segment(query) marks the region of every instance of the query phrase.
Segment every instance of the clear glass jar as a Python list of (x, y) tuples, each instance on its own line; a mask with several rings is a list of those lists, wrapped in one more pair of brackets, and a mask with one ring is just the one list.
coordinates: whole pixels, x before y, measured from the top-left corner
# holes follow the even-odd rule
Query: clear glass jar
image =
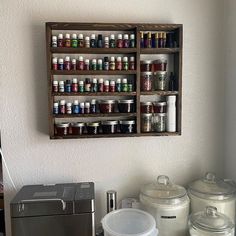
[(80, 135), (84, 134), (85, 124), (80, 122), (76, 122), (71, 124), (72, 135)]
[(167, 111), (167, 103), (165, 101), (162, 101), (158, 102), (153, 102), (153, 109), (154, 113), (166, 113)]
[(165, 91), (167, 89), (168, 85), (167, 72), (163, 71), (158, 71), (160, 72), (154, 72), (154, 89), (160, 91)]
[(141, 113), (152, 113), (153, 111), (153, 106), (152, 102), (141, 102), (140, 106), (141, 104)]
[(118, 121), (102, 121), (101, 123), (103, 134), (112, 134), (117, 133)]
[(87, 133), (93, 135), (95, 135), (99, 133), (99, 124), (100, 126), (99, 122), (89, 122), (91, 123), (87, 123), (86, 128), (87, 126)]
[(152, 91), (152, 72), (141, 72), (141, 91)]
[(155, 132), (165, 132), (166, 130), (166, 113), (155, 113), (153, 117), (153, 128)]
[(147, 132), (152, 132), (152, 114), (141, 114), (141, 131), (146, 133)]
[(153, 68), (154, 72), (159, 71), (167, 71), (167, 60), (163, 59), (160, 59), (153, 61)]
[(101, 100), (99, 103), (99, 108), (101, 113), (114, 113), (115, 111), (115, 100)]
[(140, 61), (140, 66), (141, 72), (151, 72), (152, 70), (152, 65), (153, 61), (149, 60), (143, 60), (145, 61)]
[(135, 131), (135, 120), (121, 120), (119, 121), (120, 125), (120, 129), (121, 133), (134, 133)]
[(69, 123), (59, 123), (55, 124), (56, 131), (55, 133), (59, 136), (67, 136), (69, 133)]

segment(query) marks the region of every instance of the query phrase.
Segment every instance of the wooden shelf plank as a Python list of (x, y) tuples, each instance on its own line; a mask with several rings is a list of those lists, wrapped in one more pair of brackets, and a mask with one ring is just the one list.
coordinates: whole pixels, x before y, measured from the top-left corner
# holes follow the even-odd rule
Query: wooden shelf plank
[(54, 96), (136, 96), (136, 92), (101, 92), (93, 93), (87, 92), (81, 93), (77, 92), (79, 93), (70, 92), (72, 93), (58, 93), (60, 92), (56, 93), (55, 92), (51, 94)]
[(59, 47), (55, 48), (51, 47), (51, 52), (54, 53), (72, 54), (133, 54), (137, 52), (137, 48), (73, 48)]
[(139, 136), (177, 136), (182, 134), (179, 132), (158, 132), (160, 133), (156, 132), (151, 132), (147, 133), (140, 133)]
[(178, 95), (178, 91), (152, 91), (148, 92), (140, 92), (140, 95), (158, 95), (162, 96), (173, 95)]
[(134, 75), (138, 72), (136, 70), (120, 71), (114, 70), (116, 71), (95, 70), (97, 71), (85, 70), (78, 70), (72, 71), (74, 70), (69, 71), (63, 70), (52, 70), (51, 73), (51, 75)]
[(140, 51), (141, 54), (168, 54), (177, 53), (181, 51), (181, 49), (179, 48), (141, 48)]
[(137, 115), (137, 113), (121, 113), (117, 112), (115, 113), (98, 113), (82, 114), (59, 114), (57, 115), (53, 114), (53, 117), (56, 118), (80, 118), (84, 117), (82, 118), (89, 117), (122, 117), (120, 116), (125, 117), (132, 117)]

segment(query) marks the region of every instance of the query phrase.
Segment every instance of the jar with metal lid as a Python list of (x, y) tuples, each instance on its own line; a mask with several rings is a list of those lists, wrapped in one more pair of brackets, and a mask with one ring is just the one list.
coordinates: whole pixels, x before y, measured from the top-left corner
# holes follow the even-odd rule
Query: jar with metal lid
[(199, 212), (191, 215), (189, 221), (189, 230), (190, 236), (234, 236), (235, 226), (233, 222), (225, 215), (217, 211), (217, 208), (211, 206), (207, 206), (204, 211)]
[(135, 120), (121, 120), (119, 121), (120, 125), (120, 132), (123, 133), (134, 133), (135, 131)]
[(155, 219), (161, 236), (187, 236), (188, 230), (188, 226), (189, 206), (190, 202), (186, 191), (184, 187), (171, 183), (168, 177), (164, 175), (159, 175), (156, 182), (142, 186), (140, 194), (140, 200), (142, 205), (144, 209), (152, 215)]
[(168, 88), (168, 84), (167, 73), (166, 71), (157, 71), (159, 72), (154, 72), (154, 88), (155, 90), (164, 91)]
[(99, 122), (91, 122), (86, 124), (87, 129), (87, 133), (93, 135), (95, 135), (99, 133)]
[(141, 91), (152, 91), (152, 80), (153, 80), (152, 76), (152, 72), (141, 72)]
[(167, 60), (163, 59), (160, 59), (153, 61), (153, 68), (154, 72), (159, 71), (167, 71)]
[(69, 134), (69, 123), (57, 123), (56, 125), (55, 123), (56, 130), (56, 134), (59, 136), (65, 136)]
[(115, 111), (115, 100), (101, 100), (99, 103), (99, 108), (101, 113), (114, 113)]
[(144, 132), (152, 132), (152, 114), (148, 113), (150, 114), (141, 114), (141, 131)]
[(143, 60), (145, 61), (140, 61), (140, 68), (141, 72), (152, 72), (152, 65), (153, 61), (151, 60)]
[(153, 130), (156, 132), (165, 132), (166, 130), (166, 113), (155, 113), (153, 117)]
[(117, 133), (118, 121), (112, 120), (114, 121), (102, 121), (101, 123), (103, 134), (112, 134)]
[(125, 99), (121, 100), (118, 100), (118, 108), (119, 112), (124, 113), (130, 113), (134, 112), (134, 99)]
[(153, 111), (153, 106), (152, 102), (141, 102), (140, 106), (141, 104), (141, 113), (152, 113)]
[(85, 124), (86, 123), (76, 122), (71, 124), (72, 135), (80, 135), (84, 134)]
[(191, 200), (191, 212), (194, 213), (204, 210), (206, 206), (213, 206), (217, 208), (219, 212), (220, 212), (228, 216), (234, 223), (235, 219), (235, 196), (236, 192), (235, 183), (231, 180), (226, 180), (218, 178), (214, 173), (206, 173), (205, 177), (192, 182), (188, 186), (188, 193)]
[(153, 109), (154, 113), (166, 113), (167, 111), (167, 103), (164, 101), (161, 101), (157, 102), (153, 102)]

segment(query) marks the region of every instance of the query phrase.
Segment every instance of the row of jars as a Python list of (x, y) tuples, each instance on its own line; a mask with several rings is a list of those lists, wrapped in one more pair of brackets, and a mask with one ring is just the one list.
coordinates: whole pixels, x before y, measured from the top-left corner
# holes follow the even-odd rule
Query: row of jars
[(75, 135), (79, 135), (88, 134), (92, 135), (101, 134), (113, 134), (120, 133), (127, 134), (136, 132), (136, 124), (135, 120), (105, 120), (107, 121), (102, 121), (90, 122), (86, 123), (80, 122), (69, 123), (67, 122), (59, 123), (55, 124), (55, 134), (60, 136)]
[(143, 48), (172, 48), (177, 47), (177, 41), (176, 43), (174, 32), (140, 32), (140, 47)]
[(143, 72), (152, 72), (163, 71), (167, 71), (167, 60), (162, 58), (161, 59), (155, 60), (144, 60), (140, 61), (140, 71)]
[(130, 92), (134, 91), (133, 81), (131, 79), (123, 78), (118, 78), (115, 80), (105, 80), (102, 78), (96, 79), (98, 78), (89, 79), (91, 78), (85, 78), (85, 80), (79, 80), (76, 78), (71, 79), (73, 80), (60, 81), (54, 80), (53, 83), (53, 92), (58, 92), (62, 93), (67, 92), (65, 93), (78, 92), (82, 93), (85, 92), (94, 92), (92, 93), (101, 92)]
[(136, 44), (135, 39), (135, 34), (118, 34), (116, 37), (114, 33), (109, 36), (104, 36), (101, 34), (95, 35), (97, 34), (92, 34), (89, 36), (85, 36), (81, 33), (77, 35), (76, 33), (70, 34), (68, 33), (64, 35), (60, 33), (60, 34), (52, 36), (52, 40), (51, 45), (53, 47), (57, 47), (88, 48), (135, 48)]
[(135, 70), (135, 57), (132, 56), (128, 58), (126, 56), (122, 58), (121, 56), (115, 58), (114, 56), (108, 57), (104, 57), (104, 59), (95, 59), (95, 58), (91, 60), (87, 59), (84, 59), (83, 56), (79, 56), (78, 60), (74, 58), (72, 59), (68, 56), (67, 55), (64, 59), (62, 58), (53, 57), (52, 60), (52, 69), (55, 70), (107, 70), (105, 71), (112, 70)]
[(53, 104), (53, 114), (57, 115), (60, 114), (81, 114), (100, 113), (113, 113), (117, 112), (122, 113), (131, 113), (135, 111), (135, 108), (134, 99), (130, 99), (112, 100), (102, 100), (96, 101), (96, 99), (92, 99), (91, 102), (79, 102), (78, 100), (74, 100), (72, 104), (72, 102), (66, 102), (65, 100), (55, 101)]
[(167, 114), (165, 113), (153, 113), (155, 114), (149, 113), (142, 113), (141, 116), (141, 132), (147, 133), (150, 132), (165, 132), (166, 130), (166, 120)]

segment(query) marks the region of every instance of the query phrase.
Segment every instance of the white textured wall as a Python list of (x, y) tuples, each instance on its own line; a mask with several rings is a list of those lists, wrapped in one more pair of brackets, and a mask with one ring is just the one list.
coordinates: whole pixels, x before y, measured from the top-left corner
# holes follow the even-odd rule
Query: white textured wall
[(236, 129), (236, 105), (235, 101), (236, 101), (235, 97), (236, 85), (236, 51), (236, 29), (235, 25), (236, 19), (236, 0), (225, 0), (225, 16), (224, 25), (225, 23), (224, 43), (226, 45), (225, 54), (225, 62), (224, 66), (225, 70), (224, 71), (225, 73), (223, 78), (225, 79), (225, 127), (226, 125), (225, 134), (225, 174), (228, 178), (232, 178), (236, 180)]
[[(144, 1), (126, 0), (114, 1), (106, 0), (102, 1), (92, 0), (60, 0), (54, 1), (6, 0), (1, 2), (0, 11), (1, 32), (0, 55), (0, 85), (1, 119), (2, 141), (5, 157), (12, 176), (17, 188), (27, 184), (90, 181), (94, 181), (96, 185), (97, 209), (97, 220), (105, 213), (105, 191), (112, 188), (118, 190), (119, 198), (137, 195), (141, 184), (154, 180), (158, 174), (167, 174), (177, 183), (184, 184), (210, 170), (221, 174), (222, 170), (222, 102), (223, 96), (222, 92), (223, 82), (221, 69), (222, 65), (220, 48), (221, 44), (222, 22), (221, 20), (223, 1), (219, 0), (164, 0), (148, 0)], [(47, 86), (45, 52), (45, 33), (44, 24), (47, 21), (109, 22), (183, 23), (184, 29), (183, 94), (183, 135), (179, 137), (160, 137), (74, 140), (50, 141), (47, 133), (48, 126), (47, 117)], [(6, 198), (7, 222), (9, 227), (9, 202), (15, 193), (5, 172), (4, 178)]]

